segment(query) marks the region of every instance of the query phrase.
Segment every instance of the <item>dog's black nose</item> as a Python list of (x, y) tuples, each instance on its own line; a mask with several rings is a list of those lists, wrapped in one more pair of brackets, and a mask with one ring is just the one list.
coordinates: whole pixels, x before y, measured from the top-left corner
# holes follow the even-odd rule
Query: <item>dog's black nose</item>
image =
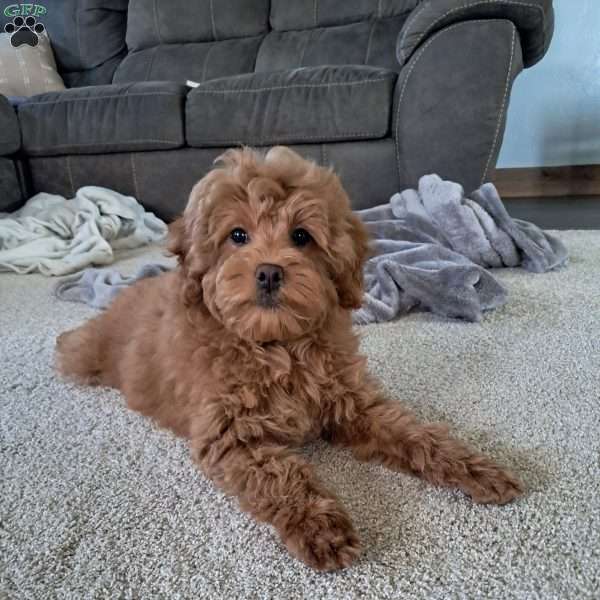
[(264, 293), (271, 294), (277, 291), (281, 286), (283, 282), (283, 270), (280, 266), (272, 264), (260, 264), (256, 271), (256, 281), (258, 290)]

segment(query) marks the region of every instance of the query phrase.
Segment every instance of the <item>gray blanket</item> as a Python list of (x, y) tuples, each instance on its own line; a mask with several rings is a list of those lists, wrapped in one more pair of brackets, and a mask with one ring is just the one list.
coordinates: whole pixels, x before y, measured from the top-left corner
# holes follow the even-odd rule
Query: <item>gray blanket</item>
[(467, 198), (459, 184), (443, 180), (435, 174), (420, 178), (418, 190), (409, 189), (392, 197), (389, 204), (357, 212), (372, 236), (372, 257), (365, 266), (365, 296), (363, 307), (354, 314), (354, 321), (359, 324), (387, 321), (417, 306), (446, 317), (462, 318), (471, 321), (481, 321), (483, 312), (501, 305), (506, 301), (507, 292), (486, 268), (519, 267), (538, 273), (553, 269), (566, 263), (568, 256), (563, 244), (531, 223), (510, 218), (493, 184), (486, 184)]
[[(488, 183), (466, 199), (461, 185), (443, 180), (434, 174), (421, 178), (418, 190), (408, 190), (393, 196), (388, 204), (357, 212), (371, 234), (371, 256), (365, 266), (365, 296), (363, 306), (353, 314), (357, 324), (388, 321), (416, 307), (447, 317), (479, 321), (485, 311), (506, 303), (507, 291), (486, 268), (519, 267), (539, 273), (564, 265), (568, 258), (566, 249), (558, 239), (542, 231), (533, 224), (510, 218), (494, 186)], [(120, 289), (142, 277), (157, 274), (166, 268), (160, 265), (147, 265), (132, 277), (124, 278), (111, 269), (88, 270), (59, 282), (55, 292), (60, 299), (84, 302), (98, 308), (105, 308)]]
[(105, 309), (120, 292), (124, 288), (131, 285), (140, 279), (157, 276), (169, 270), (168, 266), (157, 264), (145, 264), (132, 276), (123, 276), (114, 269), (106, 268), (101, 269), (89, 268), (80, 273), (61, 279), (56, 285), (54, 289), (56, 297), (62, 300), (85, 303), (97, 309)]

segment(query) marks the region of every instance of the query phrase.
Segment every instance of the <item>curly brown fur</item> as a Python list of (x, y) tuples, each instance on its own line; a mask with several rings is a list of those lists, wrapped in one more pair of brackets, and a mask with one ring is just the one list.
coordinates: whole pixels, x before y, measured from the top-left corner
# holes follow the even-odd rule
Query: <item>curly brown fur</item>
[[(340, 502), (317, 478), (312, 467), (293, 450), (319, 436), (350, 447), (359, 459), (378, 461), (392, 469), (415, 474), (435, 484), (460, 488), (477, 502), (506, 503), (522, 493), (521, 483), (510, 473), (447, 434), (445, 426), (419, 423), (400, 403), (388, 400), (368, 374), (351, 326), (350, 311), (361, 304), (362, 269), (367, 250), (367, 234), (354, 213), (336, 175), (279, 146), (262, 156), (247, 149), (225, 153), (221, 164), (195, 186), (184, 214), (171, 228), (171, 248), (180, 261), (177, 271), (140, 282), (122, 293), (105, 313), (59, 338), (57, 356), (60, 372), (87, 382), (111, 386), (123, 391), (129, 406), (190, 440), (193, 457), (205, 474), (239, 500), (241, 507), (258, 519), (272, 524), (291, 553), (316, 569), (330, 570), (349, 566), (359, 554), (359, 543), (350, 519)], [(259, 303), (258, 266), (265, 263), (283, 268), (283, 284), (267, 298), (268, 305)], [(307, 244), (298, 248), (289, 233), (301, 227), (311, 235)], [(248, 243), (236, 246), (229, 233), (240, 227), (249, 235)]]

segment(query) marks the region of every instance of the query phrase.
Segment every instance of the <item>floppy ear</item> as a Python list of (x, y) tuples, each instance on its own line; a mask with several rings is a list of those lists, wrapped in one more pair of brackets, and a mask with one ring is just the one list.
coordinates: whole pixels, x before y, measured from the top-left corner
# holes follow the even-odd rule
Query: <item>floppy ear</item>
[(345, 228), (335, 252), (342, 261), (342, 268), (335, 280), (340, 306), (346, 309), (357, 309), (361, 307), (363, 295), (363, 267), (368, 255), (368, 250), (369, 235), (361, 220), (354, 213), (350, 212), (346, 218)]
[(206, 188), (202, 181), (191, 191), (190, 199), (183, 215), (169, 225), (168, 241), (167, 248), (169, 252), (177, 256), (178, 262), (183, 278), (182, 295), (185, 306), (197, 305), (203, 303), (202, 279), (207, 270), (207, 261), (202, 248), (202, 240), (207, 237), (205, 220), (202, 213), (202, 202)]
[(176, 256), (180, 265), (184, 262), (185, 258), (189, 251), (190, 247), (189, 241), (187, 239), (185, 233), (184, 217), (180, 216), (168, 226), (167, 251)]

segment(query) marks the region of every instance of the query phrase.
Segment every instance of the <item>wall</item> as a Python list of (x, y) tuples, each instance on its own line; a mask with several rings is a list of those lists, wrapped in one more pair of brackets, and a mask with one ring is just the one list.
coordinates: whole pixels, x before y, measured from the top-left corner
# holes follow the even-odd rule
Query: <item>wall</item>
[(519, 167), (600, 164), (600, 0), (554, 0), (556, 19), (555, 33), (549, 52), (542, 61), (519, 76), (514, 84), (508, 115), (507, 128), (498, 163), (498, 167)]

